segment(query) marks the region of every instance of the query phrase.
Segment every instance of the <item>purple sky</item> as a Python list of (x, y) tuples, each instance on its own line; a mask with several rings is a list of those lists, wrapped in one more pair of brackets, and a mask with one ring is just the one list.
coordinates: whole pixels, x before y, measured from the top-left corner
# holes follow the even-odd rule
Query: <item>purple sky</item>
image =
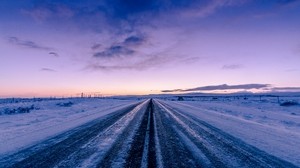
[[(194, 91), (249, 91), (272, 90), (299, 90), (300, 82), (300, 1), (296, 0), (183, 0), (107, 0), (99, 1), (89, 0), (85, 1), (51, 0), (26, 0), (20, 1), (2, 0), (0, 7), (0, 97), (21, 96), (29, 96), (73, 95), (83, 92), (99, 92), (103, 94), (144, 94), (161, 93), (167, 91), (177, 92)], [(248, 88), (254, 84), (262, 87)]]

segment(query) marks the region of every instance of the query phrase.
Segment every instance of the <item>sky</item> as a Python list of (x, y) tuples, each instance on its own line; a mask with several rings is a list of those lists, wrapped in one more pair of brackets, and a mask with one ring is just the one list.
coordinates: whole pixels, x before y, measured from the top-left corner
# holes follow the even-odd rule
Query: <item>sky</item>
[(150, 0), (87, 0), (83, 1), (73, 0), (25, 0), (19, 1), (1, 0), (0, 5), (0, 97), (64, 96), (77, 95), (81, 93), (94, 93), (106, 95), (148, 94), (167, 93), (180, 93), (202, 91), (218, 92), (249, 91), (257, 92), (266, 91), (299, 90), (300, 82), (300, 1), (296, 0)]

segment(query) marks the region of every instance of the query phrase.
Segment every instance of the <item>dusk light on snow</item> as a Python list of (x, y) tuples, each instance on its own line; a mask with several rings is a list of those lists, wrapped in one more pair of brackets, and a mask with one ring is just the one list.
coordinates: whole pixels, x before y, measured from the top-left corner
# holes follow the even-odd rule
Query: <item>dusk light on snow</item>
[[(222, 85), (267, 84), (271, 85), (267, 90), (277, 87), (288, 87), (292, 90), (299, 90), (300, 82), (300, 30), (300, 1), (296, 0), (257, 1), (251, 0), (207, 0), (185, 1), (181, 0), (161, 1), (154, 0), (148, 1), (139, 0), (127, 1), (118, 0), (86, 1), (35, 0), (17, 1), (3, 0), (0, 7), (0, 74), (1, 78), (0, 97), (19, 96), (23, 97), (42, 96), (66, 96), (73, 95), (83, 92), (99, 92), (112, 95), (141, 94), (158, 94), (163, 90), (186, 89), (214, 85)], [(242, 88), (240, 91), (249, 91)]]

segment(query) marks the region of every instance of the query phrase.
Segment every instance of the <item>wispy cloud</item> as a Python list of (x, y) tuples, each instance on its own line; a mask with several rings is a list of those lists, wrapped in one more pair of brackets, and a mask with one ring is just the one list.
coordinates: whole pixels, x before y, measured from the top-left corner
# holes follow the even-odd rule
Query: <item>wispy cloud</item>
[(70, 2), (66, 1), (42, 1), (34, 2), (31, 8), (22, 9), (24, 14), (38, 21), (45, 21), (49, 20), (62, 21), (62, 19), (68, 19), (68, 21), (76, 20), (77, 21), (72, 23), (78, 27), (86, 29), (91, 29), (100, 32), (104, 29), (110, 28), (110, 32), (113, 28), (119, 32), (117, 33), (123, 32), (127, 33), (134, 32), (141, 28), (140, 25), (147, 26), (151, 25), (162, 17), (168, 17), (168, 20), (176, 21), (181, 16), (192, 18), (198, 17), (202, 18), (214, 14), (219, 9), (228, 7), (242, 5), (249, 0), (193, 0), (183, 1), (167, 0), (163, 1), (157, 0), (144, 1), (138, 0), (128, 0), (124, 1), (120, 0), (103, 0), (101, 1), (95, 1), (87, 3), (83, 3), (79, 1), (74, 1)]
[(41, 68), (40, 71), (52, 72), (56, 72), (56, 70), (49, 68)]
[(162, 90), (160, 91), (166, 93), (177, 92), (185, 92), (181, 89), (173, 89), (171, 90)]
[(222, 69), (226, 70), (230, 70), (241, 69), (243, 66), (240, 64), (227, 64), (223, 66)]
[(98, 52), (94, 53), (93, 58), (83, 70), (102, 71), (107, 71), (130, 70), (146, 70), (150, 69), (155, 68), (167, 67), (172, 64), (178, 66), (188, 64), (192, 64), (196, 62), (201, 58), (192, 56), (192, 57), (185, 55), (174, 53), (172, 53), (174, 47), (177, 46), (172, 45), (154, 52), (147, 53), (143, 52), (143, 48), (147, 48), (147, 45), (141, 44), (139, 43), (145, 43), (145, 41), (141, 42), (141, 40), (134, 39), (133, 42), (129, 42), (133, 44), (129, 44), (128, 40), (123, 42), (116, 46), (112, 46), (103, 51)]
[(96, 43), (98, 44), (93, 44), (91, 47), (92, 50), (96, 50), (98, 49), (103, 45), (101, 44)]
[[(113, 58), (117, 57), (128, 56), (132, 55), (136, 53), (136, 49), (143, 44), (146, 40), (143, 36), (133, 35), (128, 36), (130, 37), (125, 38), (122, 42), (116, 43), (114, 43), (109, 47), (102, 51), (98, 51), (93, 54), (93, 57), (100, 58)], [(101, 46), (101, 44), (96, 44), (91, 47), (93, 49), (91, 50), (96, 50), (100, 48)]]
[(298, 6), (300, 6), (300, 1), (298, 0), (275, 0), (267, 2), (269, 4), (264, 6), (266, 7), (262, 8), (258, 8), (264, 10), (258, 11), (253, 13), (253, 17), (260, 19), (262, 19), (277, 16), (283, 11), (288, 10), (290, 10)]
[(164, 64), (174, 61), (173, 59), (170, 59), (170, 57), (153, 56), (149, 56), (147, 57), (142, 59), (136, 62), (131, 63), (129, 62), (122, 63), (118, 63), (114, 65), (110, 65), (95, 63), (90, 64), (84, 69), (88, 70), (92, 70), (101, 71), (103, 70), (106, 71), (125, 70), (146, 70), (152, 68), (159, 67)]
[(34, 8), (30, 9), (24, 9), (21, 11), (22, 13), (31, 17), (35, 20), (39, 22), (42, 22), (52, 18), (58, 19), (67, 19), (73, 17), (75, 14), (73, 10), (67, 6), (63, 4), (59, 4), (43, 3), (39, 3), (39, 6), (37, 3)]
[(208, 91), (225, 90), (243, 89), (245, 89), (243, 90), (256, 89), (261, 89), (271, 87), (271, 85), (269, 84), (250, 84), (234, 85), (230, 85), (224, 84), (222, 85), (217, 85), (205, 86), (193, 88), (187, 89), (183, 89), (165, 90), (160, 91), (163, 92), (183, 92), (200, 91)]
[(59, 57), (59, 54), (55, 52), (49, 52), (49, 54), (55, 56), (55, 57)]
[(300, 87), (275, 87), (270, 90), (274, 91), (300, 91)]
[(101, 62), (93, 62), (88, 64), (84, 69), (85, 70), (100, 71), (108, 71), (129, 70), (146, 70), (154, 68), (159, 68), (167, 66), (171, 64), (175, 65), (188, 64), (194, 63), (194, 62), (198, 60), (198, 58), (192, 57), (183, 57), (180, 55), (172, 55), (168, 53), (168, 49), (151, 55), (145, 55), (143, 54), (135, 55), (131, 57), (126, 57), (126, 59), (121, 59), (115, 60), (112, 62), (108, 62), (108, 64)]
[(22, 14), (23, 13), (26, 15), (28, 15), (37, 21), (43, 21), (49, 18), (50, 16), (51, 18), (52, 13), (49, 9), (45, 8), (38, 7), (40, 8), (36, 8), (31, 10), (22, 10)]
[[(89, 3), (84, 3), (77, 1), (72, 2), (62, 1), (53, 3), (49, 1), (35, 2), (31, 8), (24, 9), (23, 13), (38, 21), (50, 21), (47, 23), (55, 24), (59, 23), (58, 27), (67, 25), (68, 27), (73, 26), (85, 30), (91, 30), (98, 34), (104, 32), (111, 37), (108, 41), (95, 41), (91, 43), (89, 56), (91, 56), (87, 61), (89, 65), (87, 69), (102, 70), (114, 70), (133, 69), (135, 70), (146, 69), (173, 62), (191, 63), (198, 60), (198, 57), (192, 56), (182, 54), (182, 59), (175, 56), (154, 56), (158, 52), (164, 53), (164, 49), (153, 51), (146, 46), (155, 43), (160, 43), (158, 39), (162, 37), (154, 37), (150, 35), (157, 30), (164, 27), (164, 25), (169, 24), (173, 27), (184, 28), (195, 24), (193, 19), (198, 18), (203, 19), (208, 16), (215, 14), (220, 9), (244, 4), (248, 0), (213, 0), (177, 1), (171, 0), (161, 1), (157, 0), (145, 1), (127, 0), (129, 1), (111, 0), (104, 0), (102, 1), (92, 1)], [(172, 45), (172, 40), (167, 41), (163, 44), (168, 44)], [(67, 19), (68, 22), (61, 24), (63, 19)], [(177, 32), (171, 33), (173, 36), (177, 35)], [(158, 64), (157, 59), (163, 62)], [(183, 24), (178, 24), (182, 21), (186, 22)], [(127, 59), (124, 63), (119, 61)], [(225, 67), (225, 69), (230, 69), (230, 67)], [(43, 45), (34, 45), (41, 47)]]
[(145, 38), (141, 36), (130, 36), (128, 37), (124, 40), (123, 44), (127, 46), (137, 46), (143, 44), (145, 42)]
[(187, 57), (181, 61), (183, 62), (181, 63), (189, 64), (194, 63), (201, 59), (200, 57)]
[(276, 3), (280, 5), (287, 6), (291, 5), (295, 5), (299, 4), (299, 0), (277, 0)]
[(53, 50), (53, 48), (45, 46), (42, 45), (32, 41), (26, 40), (20, 40), (19, 38), (15, 37), (9, 37), (8, 40), (10, 43), (16, 45), (28, 48), (40, 50), (44, 50), (46, 51)]
[(196, 1), (198, 2), (190, 1), (193, 5), (192, 7), (185, 9), (182, 10), (182, 14), (186, 16), (193, 17), (205, 17), (209, 16), (213, 14), (219, 9), (225, 8), (226, 7), (243, 5), (243, 4), (248, 2), (248, 0), (213, 0), (207, 1), (203, 0), (205, 1)]
[(125, 1), (116, 1), (112, 0), (114, 1), (109, 1), (107, 6), (111, 9), (113, 16), (122, 19), (127, 18), (131, 18), (136, 15), (141, 14), (145, 16), (150, 16), (161, 14), (163, 10), (165, 14), (166, 13), (180, 14), (184, 13), (190, 15), (201, 17), (209, 15), (215, 12), (219, 8), (229, 6), (239, 5), (248, 1), (246, 0), (206, 0), (184, 1), (175, 1), (171, 0), (163, 1), (154, 0), (148, 1), (137, 1), (133, 0)]
[(126, 47), (119, 45), (114, 45), (116, 46), (112, 46), (108, 48), (104, 51), (94, 53), (93, 56), (97, 58), (111, 58), (125, 56), (131, 55), (135, 53), (135, 51)]

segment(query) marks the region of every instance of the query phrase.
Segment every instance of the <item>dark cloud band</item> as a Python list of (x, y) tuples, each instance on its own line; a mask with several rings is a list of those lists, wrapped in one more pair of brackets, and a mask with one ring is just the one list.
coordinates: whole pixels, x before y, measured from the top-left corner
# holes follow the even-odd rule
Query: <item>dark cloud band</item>
[(45, 46), (42, 45), (32, 41), (24, 40), (20, 40), (19, 38), (15, 37), (9, 37), (8, 39), (10, 43), (16, 45), (25, 47), (33, 49), (44, 50), (46, 51), (53, 50), (53, 48)]
[(188, 89), (183, 89), (165, 90), (160, 91), (163, 92), (183, 92), (200, 91), (209, 91), (222, 90), (226, 90), (243, 89), (247, 90), (250, 89), (260, 89), (267, 88), (271, 86), (270, 84), (252, 84), (234, 85), (230, 85), (225, 84), (221, 85), (218, 85), (206, 86), (194, 88)]

